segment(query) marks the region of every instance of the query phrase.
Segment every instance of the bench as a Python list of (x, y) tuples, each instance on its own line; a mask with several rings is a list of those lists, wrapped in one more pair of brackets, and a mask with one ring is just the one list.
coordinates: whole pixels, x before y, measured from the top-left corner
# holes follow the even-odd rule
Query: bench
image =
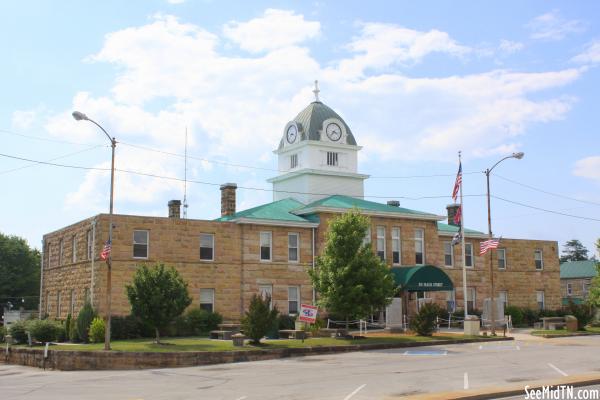
[(300, 339), (302, 340), (306, 339), (306, 332), (302, 330), (297, 330), (289, 329), (287, 330), (279, 330), (279, 332), (280, 338), (289, 339)]
[(218, 326), (219, 330), (224, 331), (232, 331), (233, 333), (237, 333), (241, 331), (241, 326), (240, 324), (232, 323), (220, 323), (222, 324), (218, 324)]
[(233, 331), (223, 330), (212, 330), (214, 331), (210, 331), (210, 339), (228, 340), (232, 340)]
[(541, 318), (542, 322), (542, 329), (547, 330), (555, 330), (559, 328), (563, 328), (566, 327), (566, 321), (564, 317), (543, 317), (545, 318)]

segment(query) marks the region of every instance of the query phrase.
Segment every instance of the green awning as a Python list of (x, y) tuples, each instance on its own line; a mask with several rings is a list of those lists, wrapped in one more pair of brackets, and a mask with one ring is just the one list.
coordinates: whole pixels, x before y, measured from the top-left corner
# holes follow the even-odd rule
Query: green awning
[(391, 270), (394, 276), (395, 281), (401, 290), (410, 291), (450, 291), (454, 288), (451, 278), (441, 269), (431, 265), (419, 265), (421, 266), (401, 267), (392, 267)]
[(570, 301), (576, 305), (580, 305), (584, 303), (584, 301), (582, 298), (574, 297), (564, 297), (562, 300), (562, 305), (564, 306), (568, 306)]

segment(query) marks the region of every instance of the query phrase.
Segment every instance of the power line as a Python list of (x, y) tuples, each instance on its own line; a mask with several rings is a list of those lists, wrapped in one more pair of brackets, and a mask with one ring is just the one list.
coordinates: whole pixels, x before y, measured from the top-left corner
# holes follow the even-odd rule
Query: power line
[[(99, 147), (108, 147), (104, 145), (96, 145), (98, 146), (93, 146), (82, 150), (70, 153), (50, 159), (45, 161), (45, 162), (49, 162), (79, 154), (95, 149)], [(0, 175), (31, 167), (39, 163), (31, 161), (30, 164), (25, 165), (11, 169), (0, 171)]]
[(556, 193), (547, 191), (542, 189), (531, 186), (496, 174), (494, 176), (514, 184), (531, 189), (532, 190), (536, 191), (561, 198), (562, 198), (582, 203), (600, 206), (600, 203), (586, 200), (583, 200)]
[[(90, 167), (64, 164), (54, 163), (47, 161), (41, 161), (0, 153), (0, 157), (15, 159), (50, 166), (75, 169), (101, 171), (105, 172), (110, 171), (110, 168)], [(367, 198), (391, 199), (396, 198), (407, 200), (420, 200), (431, 199), (450, 198), (450, 195), (439, 195), (412, 197), (407, 196), (389, 195), (384, 196), (380, 195), (361, 196)], [(184, 179), (137, 171), (121, 169), (115, 169), (116, 172), (120, 172), (130, 174), (173, 181), (184, 182)], [(318, 193), (294, 191), (288, 191), (254, 187), (238, 186), (239, 189), (292, 194), (303, 194), (328, 196), (332, 193)], [(214, 186), (220, 186), (221, 183), (193, 180), (187, 180), (191, 183)], [(469, 197), (482, 197), (486, 194), (472, 194), (464, 196)]]
[(82, 146), (90, 146), (90, 144), (88, 143), (82, 143), (67, 141), (60, 139), (56, 139), (48, 138), (40, 136), (29, 135), (18, 133), (3, 129), (0, 129), (0, 132), (3, 133), (26, 138), (43, 141), (66, 144)]
[(530, 208), (549, 213), (580, 219), (600, 222), (600, 219), (570, 214), (560, 212), (555, 210), (551, 210), (526, 204), (511, 200), (506, 199), (495, 195), (490, 196), (494, 198), (506, 202), (518, 205), (524, 207)]

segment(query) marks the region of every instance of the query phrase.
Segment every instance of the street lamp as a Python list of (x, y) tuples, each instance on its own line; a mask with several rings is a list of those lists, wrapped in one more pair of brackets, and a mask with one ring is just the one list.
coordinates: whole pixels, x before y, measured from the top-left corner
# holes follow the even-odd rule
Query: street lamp
[(85, 114), (75, 110), (72, 114), (73, 118), (78, 121), (85, 120), (91, 122), (101, 129), (110, 141), (112, 150), (111, 171), (109, 222), (109, 243), (111, 247), (111, 250), (108, 255), (107, 264), (107, 284), (106, 307), (107, 311), (105, 330), (105, 337), (104, 350), (110, 350), (111, 314), (111, 279), (112, 257), (112, 247), (113, 243), (112, 238), (113, 220), (113, 208), (114, 186), (115, 155), (116, 139), (110, 136), (103, 127), (93, 120), (87, 117)]
[[(505, 157), (497, 162), (490, 168), (486, 169), (485, 171), (487, 182), (487, 195), (488, 217), (488, 240), (492, 240), (491, 215), (490, 190), (490, 174), (493, 169), (504, 160), (512, 158), (521, 160), (524, 156), (524, 152), (516, 152), (509, 156)], [(491, 293), (490, 297), (491, 301), (491, 335), (494, 336), (496, 335), (495, 326), (495, 317), (494, 288), (494, 281), (493, 258), (493, 252), (494, 251), (490, 250), (490, 289)]]

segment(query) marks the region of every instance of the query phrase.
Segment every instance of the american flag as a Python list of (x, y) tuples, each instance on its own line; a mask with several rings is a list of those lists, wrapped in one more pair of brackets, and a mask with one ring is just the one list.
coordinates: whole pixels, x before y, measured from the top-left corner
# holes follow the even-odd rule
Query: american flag
[(452, 195), (452, 199), (456, 202), (460, 187), (462, 183), (462, 164), (463, 163), (459, 162), (459, 167)]
[(486, 254), (485, 253), (489, 250), (498, 248), (500, 239), (492, 239), (481, 242), (480, 247), (480, 255)]
[(102, 260), (106, 260), (109, 258), (111, 251), (111, 241), (109, 240), (107, 240), (100, 255), (100, 259)]
[(462, 216), (462, 206), (459, 206), (454, 216), (453, 221), (455, 225), (459, 225), (461, 224)]

